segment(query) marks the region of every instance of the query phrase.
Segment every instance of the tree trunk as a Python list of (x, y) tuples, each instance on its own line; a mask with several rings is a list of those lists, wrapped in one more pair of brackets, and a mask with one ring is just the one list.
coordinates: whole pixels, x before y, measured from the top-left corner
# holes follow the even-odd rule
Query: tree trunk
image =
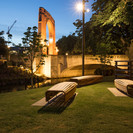
[(31, 53), (31, 88), (33, 88), (33, 50)]

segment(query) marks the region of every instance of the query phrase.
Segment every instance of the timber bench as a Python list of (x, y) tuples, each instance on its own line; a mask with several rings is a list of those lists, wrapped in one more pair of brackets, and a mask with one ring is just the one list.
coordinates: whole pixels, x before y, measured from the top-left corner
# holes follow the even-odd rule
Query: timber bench
[(125, 93), (130, 96), (133, 96), (133, 80), (125, 79), (116, 79), (115, 78), (114, 83), (117, 89), (119, 89), (119, 90), (124, 92)]
[(97, 83), (101, 81), (102, 81), (103, 77), (102, 75), (90, 75), (86, 76), (83, 76), (71, 78), (70, 81), (75, 82), (79, 85), (77, 86), (82, 86), (92, 84)]
[(45, 94), (46, 98), (46, 101), (48, 101), (48, 103), (56, 100), (57, 98), (61, 101), (66, 102), (72, 97), (73, 97), (73, 96), (75, 93), (77, 85), (77, 83), (73, 82), (62, 82), (60, 83), (59, 83), (53, 86), (49, 89), (47, 90)]

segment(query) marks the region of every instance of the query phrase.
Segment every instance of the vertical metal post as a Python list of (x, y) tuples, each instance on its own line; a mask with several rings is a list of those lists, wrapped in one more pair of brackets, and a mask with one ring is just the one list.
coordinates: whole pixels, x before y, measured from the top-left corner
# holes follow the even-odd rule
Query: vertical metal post
[(129, 62), (128, 66), (129, 64), (128, 69), (129, 78), (131, 81), (132, 77), (132, 62), (130, 60)]
[(85, 0), (81, 1), (83, 2), (83, 13), (82, 17), (83, 25), (83, 31), (82, 44), (82, 76), (84, 76), (84, 55), (85, 41), (85, 29), (84, 25), (85, 21)]
[(133, 61), (131, 59), (130, 66), (130, 70), (131, 80), (133, 80), (133, 75), (132, 77), (133, 72), (132, 74), (133, 66)]
[(117, 67), (118, 63), (119, 62), (115, 61), (115, 79), (119, 78), (117, 76)]

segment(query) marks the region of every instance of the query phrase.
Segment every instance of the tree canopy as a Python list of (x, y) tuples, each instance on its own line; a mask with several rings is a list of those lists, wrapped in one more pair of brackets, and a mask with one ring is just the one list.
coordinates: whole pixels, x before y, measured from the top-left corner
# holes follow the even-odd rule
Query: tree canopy
[[(132, 16), (133, 10), (133, 1), (131, 0), (94, 0), (94, 2), (92, 5), (92, 9), (93, 13), (91, 18), (90, 21), (86, 22), (85, 25), (85, 53), (88, 54), (94, 54), (92, 55), (99, 54), (103, 56), (104, 56), (108, 54), (125, 54), (125, 52), (127, 48), (131, 43), (131, 39), (133, 39), (133, 14)], [(73, 24), (77, 27), (75, 32), (76, 38), (76, 42), (73, 43), (72, 46), (67, 46), (71, 43), (70, 42), (68, 38), (67, 42), (65, 37), (62, 37), (61, 42), (59, 39), (60, 43), (60, 46), (58, 47), (61, 53), (60, 47), (61, 49), (61, 43), (64, 43), (65, 43), (65, 48), (63, 44), (62, 48), (63, 50), (68, 49), (65, 51), (71, 51), (70, 53), (78, 54), (82, 53), (81, 49), (82, 43), (82, 20), (77, 19)]]
[(4, 55), (3, 56), (7, 57), (9, 53), (9, 50), (6, 44), (6, 42), (3, 36), (4, 32), (5, 31), (1, 31), (0, 34), (0, 55)]
[(68, 36), (62, 36), (62, 38), (57, 41), (56, 44), (59, 50), (59, 54), (65, 55), (66, 53), (71, 54), (73, 54), (74, 47), (77, 41), (77, 37), (74, 35), (70, 35)]
[[(31, 72), (31, 85), (33, 89), (33, 75), (40, 67), (40, 66), (44, 64), (44, 56), (46, 56), (44, 51), (45, 49), (43, 48), (47, 46), (43, 44), (46, 41), (41, 39), (41, 35), (37, 33), (37, 27), (35, 26), (33, 27), (28, 27), (26, 32), (24, 32), (24, 37), (22, 39), (22, 44), (16, 45), (16, 46), (20, 48), (19, 52), (18, 53), (18, 57), (22, 59), (24, 62), (24, 64), (27, 64), (27, 61), (30, 62), (30, 68), (29, 68)], [(35, 60), (35, 58), (37, 58), (38, 56), (38, 62), (35, 64), (36, 70), (33, 70), (33, 64)]]
[(108, 25), (111, 27), (107, 30), (107, 34), (105, 35), (109, 36), (110, 34), (114, 34), (118, 35), (119, 38), (122, 44), (127, 46), (130, 42), (133, 37), (133, 14), (132, 16), (133, 10), (133, 1), (131, 0), (107, 0), (109, 1), (103, 0), (95, 0), (95, 1), (92, 6), (92, 8), (95, 13), (93, 14), (91, 19), (93, 26), (98, 26), (103, 27)]

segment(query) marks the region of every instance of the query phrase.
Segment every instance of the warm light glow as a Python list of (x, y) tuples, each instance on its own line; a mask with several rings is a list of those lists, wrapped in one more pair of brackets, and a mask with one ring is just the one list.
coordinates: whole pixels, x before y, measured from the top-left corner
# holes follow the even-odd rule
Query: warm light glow
[(86, 12), (90, 12), (90, 9), (87, 9)]
[(33, 65), (33, 72), (37, 71), (36, 70), (36, 60), (34, 60)]
[(76, 4), (76, 9), (79, 11), (83, 11), (83, 6), (82, 2), (80, 2)]
[(56, 46), (56, 51), (58, 54), (59, 50)]
[(53, 38), (50, 38), (49, 41), (51, 43), (53, 43)]
[(66, 57), (68, 54), (69, 53), (66, 53)]
[(21, 64), (20, 67), (22, 70), (24, 68)]
[(44, 45), (46, 43), (42, 40), (41, 39), (41, 44)]
[(50, 43), (46, 42), (46, 46), (49, 46), (49, 44)]

